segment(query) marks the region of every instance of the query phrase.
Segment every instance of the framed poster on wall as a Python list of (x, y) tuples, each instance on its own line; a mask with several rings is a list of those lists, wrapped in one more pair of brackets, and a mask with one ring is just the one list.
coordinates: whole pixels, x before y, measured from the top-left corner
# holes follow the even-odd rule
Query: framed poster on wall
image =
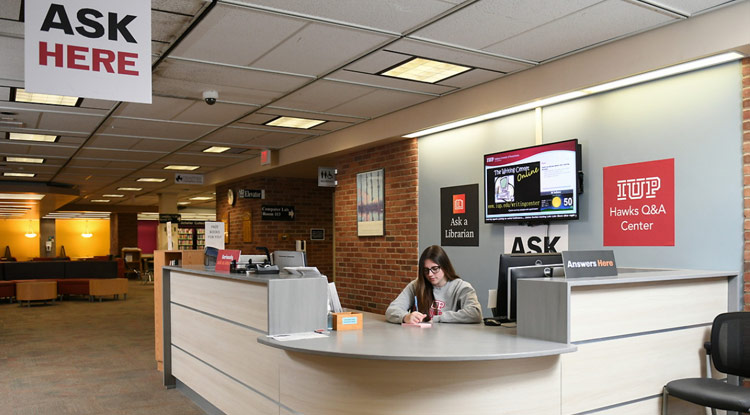
[(384, 236), (385, 205), (385, 196), (384, 169), (370, 171), (357, 174), (357, 232), (358, 236)]

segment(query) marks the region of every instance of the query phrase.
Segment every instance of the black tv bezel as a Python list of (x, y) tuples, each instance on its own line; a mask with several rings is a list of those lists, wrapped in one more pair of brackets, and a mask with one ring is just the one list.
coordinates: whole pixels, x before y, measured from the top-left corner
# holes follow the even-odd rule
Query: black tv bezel
[[(580, 196), (583, 192), (582, 150), (582, 147), (577, 138), (574, 138), (565, 140), (518, 148), (484, 154), (482, 158), (483, 193), (484, 201), (483, 208), (484, 222), (490, 224), (505, 224), (509, 223), (530, 224), (539, 224), (548, 223), (554, 221), (576, 220), (580, 219)], [(576, 150), (576, 202), (574, 215), (556, 215), (544, 216), (522, 217), (512, 217), (488, 219), (487, 212), (487, 186), (486, 157), (495, 155), (514, 152), (553, 145), (570, 141), (574, 141)]]

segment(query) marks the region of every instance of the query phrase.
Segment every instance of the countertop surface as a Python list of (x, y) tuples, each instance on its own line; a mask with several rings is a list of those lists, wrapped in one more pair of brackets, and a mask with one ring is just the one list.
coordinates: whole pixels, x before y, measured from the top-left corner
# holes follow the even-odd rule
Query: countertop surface
[(327, 338), (281, 341), (261, 335), (257, 340), (262, 344), (289, 351), (337, 357), (383, 360), (424, 361), (472, 361), (528, 358), (556, 355), (577, 351), (576, 345), (525, 338), (517, 336), (515, 328), (477, 324), (459, 324), (435, 323), (429, 328), (424, 328), (388, 323), (382, 314), (364, 313), (364, 326), (362, 330), (340, 331), (330, 331)]
[(267, 284), (270, 280), (290, 279), (313, 278), (318, 278), (321, 276), (302, 276), (295, 274), (288, 273), (282, 270), (278, 273), (272, 274), (262, 274), (242, 272), (240, 273), (216, 272), (213, 266), (193, 265), (185, 265), (183, 266), (163, 266), (165, 270), (180, 272), (186, 272), (209, 277), (222, 278)]
[(618, 276), (578, 278), (571, 278), (559, 277), (534, 279), (575, 286), (583, 286), (606, 285), (639, 283), (663, 281), (673, 281), (708, 278), (719, 278), (734, 277), (738, 275), (737, 271), (694, 270), (682, 269), (662, 269), (618, 268)]

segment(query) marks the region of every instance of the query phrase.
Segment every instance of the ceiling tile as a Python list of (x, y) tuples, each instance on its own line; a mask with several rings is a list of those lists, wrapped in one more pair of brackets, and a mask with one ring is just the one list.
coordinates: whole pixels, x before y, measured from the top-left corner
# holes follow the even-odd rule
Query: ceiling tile
[(736, 2), (733, 0), (728, 1), (726, 0), (660, 0), (652, 2), (655, 5), (666, 7), (667, 9), (678, 12), (684, 15), (690, 16), (698, 14), (712, 8)]
[(196, 101), (190, 100), (167, 97), (153, 96), (152, 104), (132, 103), (122, 103), (114, 115), (119, 116), (155, 119), (166, 120), (170, 120), (192, 105)]
[(111, 118), (103, 126), (102, 130), (109, 134), (145, 137), (153, 137), (170, 138), (179, 141), (186, 141), (196, 138), (215, 127), (208, 125), (178, 123), (166, 121), (115, 118)]
[(298, 143), (312, 136), (302, 136), (295, 134), (289, 134), (273, 132), (271, 133), (267, 133), (248, 142), (248, 144), (263, 148), (278, 149), (286, 147), (290, 145)]
[(414, 33), (413, 36), (443, 42), (474, 49), (482, 49), (496, 43), (522, 33), (600, 2), (602, 0), (568, 0), (560, 2), (551, 2), (547, 0), (483, 0), (475, 3), (429, 26)]
[(343, 112), (355, 115), (371, 117), (376, 117), (413, 105), (432, 99), (432, 97), (394, 91), (378, 90), (371, 93), (352, 100), (329, 110), (333, 112)]
[(157, 69), (153, 87), (155, 93), (160, 95), (181, 96), (203, 100), (202, 92), (206, 90), (217, 90), (219, 94), (219, 99), (229, 101), (251, 104), (263, 104), (287, 91), (292, 90), (310, 81), (310, 79), (294, 76), (261, 72), (238, 68), (167, 59)]
[(250, 66), (272, 70), (320, 76), (351, 61), (355, 57), (361, 56), (373, 50), (379, 45), (383, 45), (393, 37), (353, 29), (320, 24), (309, 24), (297, 32), (256, 61), (251, 62)]
[(223, 103), (218, 102), (213, 105), (208, 105), (204, 102), (193, 101), (189, 107), (182, 111), (172, 119), (176, 121), (195, 122), (206, 123), (218, 125), (223, 125), (229, 123), (253, 110), (258, 107)]
[(192, 17), (178, 14), (161, 12), (156, 10), (151, 12), (151, 39), (157, 41), (171, 43), (182, 33), (189, 23)]
[(467, 88), (505, 76), (501, 73), (482, 70), (480, 69), (475, 69), (450, 78), (442, 82), (458, 88)]
[(0, 3), (0, 19), (17, 20), (21, 19), (21, 0), (5, 0)]
[[(290, 108), (297, 108), (323, 112), (334, 112), (329, 110), (349, 101), (370, 93), (375, 90), (374, 88), (333, 82), (323, 80), (319, 80), (292, 94), (281, 99), (274, 103), (273, 105)], [(353, 116), (359, 115), (347, 112), (338, 112), (341, 114)]]
[[(390, 77), (366, 73), (356, 72), (344, 69), (336, 72), (324, 78), (327, 81), (345, 81), (377, 87), (390, 88), (417, 93), (433, 94), (436, 95), (448, 93), (456, 89), (438, 84), (433, 84)], [(402, 56), (403, 60), (409, 59)]]
[(257, 129), (230, 127), (226, 127), (204, 138), (214, 142), (231, 143), (235, 143), (239, 144), (247, 142), (250, 139), (263, 134), (267, 131)]
[(2, 74), (2, 78), (20, 81), (24, 80), (24, 42), (23, 38), (13, 38), (0, 36), (0, 50), (3, 54), (2, 59), (0, 59), (0, 74)]
[(501, 54), (514, 56), (537, 61), (545, 61), (573, 51), (630, 34), (636, 33), (649, 28), (675, 20), (675, 19), (660, 13), (619, 0), (607, 0), (579, 12), (572, 14), (486, 48), (486, 50)]
[(42, 114), (36, 127), (43, 130), (54, 130), (72, 132), (84, 135), (91, 134), (94, 130), (103, 120), (103, 116), (82, 116), (69, 113), (56, 113), (48, 112)]
[(435, 45), (411, 39), (404, 39), (388, 46), (387, 50), (390, 51), (408, 55), (432, 59), (445, 62), (507, 73), (511, 73), (532, 67), (532, 64), (518, 62), (473, 52)]
[(375, 1), (367, 0), (351, 0), (342, 2), (337, 0), (318, 0), (311, 2), (292, 0), (239, 0), (244, 3), (251, 3), (279, 10), (287, 11), (299, 14), (362, 26), (390, 32), (404, 32), (430, 18), (446, 11), (455, 5), (461, 2), (461, 0), (382, 0)]
[(151, 0), (151, 8), (160, 11), (167, 11), (190, 15), (195, 15), (200, 11), (207, 2), (203, 0)]
[(253, 11), (235, 6), (219, 4), (211, 10), (198, 27), (193, 30), (180, 44), (174, 51), (173, 55), (176, 56), (244, 66), (264, 55), (285, 39), (304, 26), (306, 22), (291, 18), (265, 13)]

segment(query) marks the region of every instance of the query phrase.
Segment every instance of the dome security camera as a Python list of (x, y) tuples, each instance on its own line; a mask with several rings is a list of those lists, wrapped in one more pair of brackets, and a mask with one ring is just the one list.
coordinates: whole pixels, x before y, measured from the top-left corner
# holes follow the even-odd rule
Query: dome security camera
[(218, 91), (212, 90), (208, 90), (203, 92), (203, 98), (205, 102), (209, 105), (211, 105), (215, 104), (218, 98)]

